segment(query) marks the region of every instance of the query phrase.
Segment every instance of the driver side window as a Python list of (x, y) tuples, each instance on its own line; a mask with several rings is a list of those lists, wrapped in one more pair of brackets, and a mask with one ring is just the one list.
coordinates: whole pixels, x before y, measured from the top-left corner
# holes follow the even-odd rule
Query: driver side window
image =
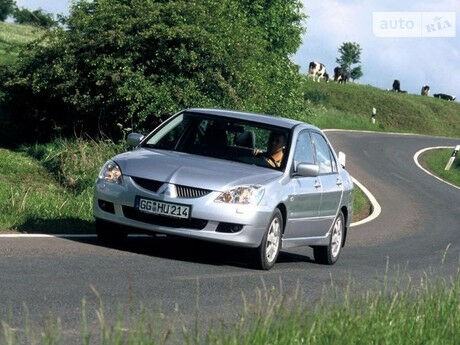
[(297, 141), (294, 156), (294, 168), (296, 171), (298, 163), (305, 163), (314, 164), (315, 160), (314, 159), (314, 153), (310, 135), (308, 131), (305, 130), (300, 132)]

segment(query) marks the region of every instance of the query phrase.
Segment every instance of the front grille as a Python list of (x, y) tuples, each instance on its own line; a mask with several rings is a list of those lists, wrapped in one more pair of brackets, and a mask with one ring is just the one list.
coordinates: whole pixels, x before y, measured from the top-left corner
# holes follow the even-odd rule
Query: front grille
[(212, 190), (203, 189), (192, 187), (184, 186), (180, 185), (176, 185), (177, 195), (178, 197), (183, 198), (198, 198), (206, 195), (210, 193), (211, 191)]
[(165, 216), (157, 215), (150, 214), (142, 212), (132, 207), (126, 206), (122, 206), (124, 216), (130, 219), (150, 224), (168, 227), (177, 228), (186, 228), (198, 230), (201, 230), (205, 228), (208, 222), (207, 220), (200, 219), (194, 218), (186, 219), (174, 218)]
[(153, 192), (157, 192), (159, 188), (163, 185), (163, 182), (154, 180), (141, 178), (137, 177), (132, 177), (132, 178), (135, 183), (143, 188), (144, 188)]

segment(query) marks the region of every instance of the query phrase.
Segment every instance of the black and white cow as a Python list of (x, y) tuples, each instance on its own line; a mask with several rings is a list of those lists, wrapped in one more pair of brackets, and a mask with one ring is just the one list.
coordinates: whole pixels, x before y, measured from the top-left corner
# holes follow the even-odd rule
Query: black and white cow
[(343, 68), (338, 66), (339, 67), (334, 68), (334, 81), (338, 82), (339, 83), (347, 83), (350, 78), (350, 73), (348, 72)]
[(455, 101), (456, 97), (451, 95), (440, 93), (438, 94), (434, 94), (433, 97), (443, 99), (449, 101)]
[(314, 80), (319, 82), (322, 77), (327, 83), (329, 80), (329, 76), (326, 70), (326, 68), (324, 64), (317, 62), (312, 61), (311, 63), (310, 61), (308, 75), (312, 77), (313, 79)]
[(430, 88), (428, 85), (423, 85), (421, 91), (421, 95), (424, 96), (429, 96)]

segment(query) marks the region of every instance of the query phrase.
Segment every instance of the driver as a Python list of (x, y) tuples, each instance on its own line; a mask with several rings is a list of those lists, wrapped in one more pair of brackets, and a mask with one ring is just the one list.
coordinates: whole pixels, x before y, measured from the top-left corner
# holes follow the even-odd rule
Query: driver
[(253, 153), (257, 156), (262, 156), (271, 167), (276, 168), (280, 168), (284, 155), (284, 150), (286, 146), (287, 140), (285, 134), (280, 132), (271, 132), (268, 140), (267, 151), (263, 152), (257, 150)]

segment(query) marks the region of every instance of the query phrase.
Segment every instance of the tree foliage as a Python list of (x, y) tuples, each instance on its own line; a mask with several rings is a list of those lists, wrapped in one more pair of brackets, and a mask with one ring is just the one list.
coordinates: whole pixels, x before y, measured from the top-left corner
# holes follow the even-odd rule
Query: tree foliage
[(360, 78), (363, 75), (362, 70), (360, 65), (352, 67), (361, 62), (361, 55), (362, 49), (358, 43), (354, 42), (344, 42), (338, 49), (339, 56), (336, 60), (337, 63), (350, 74), (351, 78), (355, 80)]
[(304, 111), (298, 69), (289, 59), (289, 55), (295, 51), (301, 42), (302, 18), (299, 0), (272, 1), (270, 6), (263, 1), (231, 0), (190, 0), (164, 1), (142, 0), (103, 0), (93, 1), (82, 0), (74, 2), (64, 27), (54, 29), (40, 41), (36, 42), (24, 51), (18, 64), (9, 70), (5, 83), (13, 113), (29, 123), (36, 135), (49, 136), (55, 133), (84, 132), (96, 135), (101, 131), (114, 137), (121, 134), (120, 128), (150, 128), (162, 118), (186, 107), (216, 107), (257, 111), (281, 115), (292, 115)]
[(46, 28), (51, 28), (57, 24), (54, 19), (52, 14), (45, 12), (41, 9), (35, 10), (32, 11), (24, 8), (15, 8), (13, 12), (13, 17), (16, 23), (20, 24), (24, 24), (33, 25)]
[(4, 21), (11, 13), (12, 15), (15, 5), (15, 1), (13, 0), (0, 0), (0, 21)]

